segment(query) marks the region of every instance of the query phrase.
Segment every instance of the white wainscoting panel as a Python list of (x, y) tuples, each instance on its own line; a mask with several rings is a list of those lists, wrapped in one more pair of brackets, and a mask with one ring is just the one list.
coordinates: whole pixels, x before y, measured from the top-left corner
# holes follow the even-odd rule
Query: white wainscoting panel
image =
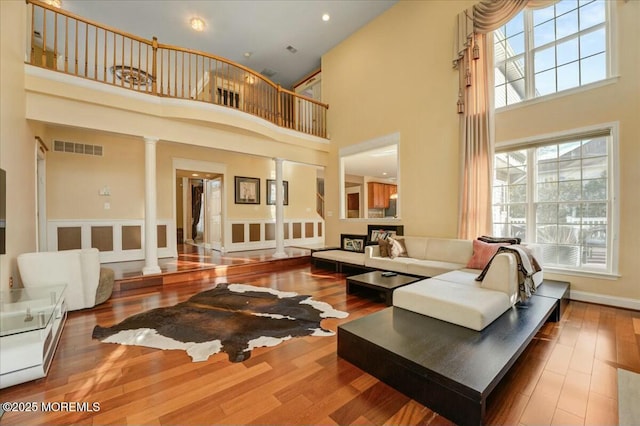
[[(267, 240), (267, 234), (266, 229), (268, 224), (275, 226), (275, 220), (269, 219), (235, 219), (225, 221), (225, 246), (222, 250), (228, 252), (262, 249), (271, 249), (276, 247), (276, 240)], [(293, 219), (288, 218), (284, 220), (285, 234), (285, 246), (292, 246), (319, 245), (324, 243), (325, 225), (323, 218)], [(243, 234), (244, 238), (240, 241), (234, 241), (234, 233), (233, 235), (234, 224), (236, 228), (239, 226), (243, 227)], [(254, 227), (259, 226), (259, 237), (256, 241), (251, 241), (250, 237), (252, 225)], [(300, 228), (300, 234), (299, 238), (294, 238), (294, 230), (298, 225)], [(312, 224), (312, 232), (307, 233), (307, 224)], [(320, 226), (321, 232), (318, 231)]]
[[(136, 220), (49, 220), (47, 223), (47, 231), (48, 251), (58, 251), (58, 228), (80, 228), (81, 249), (92, 248), (91, 234), (92, 232), (92, 227), (111, 227), (113, 232), (113, 251), (100, 251), (100, 262), (103, 263), (138, 260), (144, 260), (145, 243), (144, 238), (145, 232), (143, 219)], [(167, 247), (158, 247), (158, 258), (177, 257), (176, 236), (176, 228), (173, 219), (159, 219), (157, 224), (166, 226), (166, 243)], [(122, 228), (126, 226), (139, 226), (141, 233), (141, 245), (139, 249), (123, 250)]]

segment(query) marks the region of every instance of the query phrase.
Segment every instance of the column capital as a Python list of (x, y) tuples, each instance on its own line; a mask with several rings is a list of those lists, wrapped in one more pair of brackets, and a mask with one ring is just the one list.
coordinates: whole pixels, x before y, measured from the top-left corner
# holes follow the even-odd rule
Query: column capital
[(159, 138), (152, 136), (143, 136), (144, 141), (148, 143), (155, 143), (159, 141)]

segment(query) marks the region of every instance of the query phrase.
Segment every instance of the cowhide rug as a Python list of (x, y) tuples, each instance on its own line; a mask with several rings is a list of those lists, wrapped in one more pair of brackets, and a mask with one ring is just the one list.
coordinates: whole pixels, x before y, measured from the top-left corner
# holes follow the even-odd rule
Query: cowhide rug
[(111, 327), (95, 326), (92, 337), (103, 342), (143, 346), (162, 349), (184, 349), (194, 362), (207, 360), (210, 355), (223, 351), (227, 353), (231, 362), (239, 362), (249, 359), (253, 348), (267, 346), (274, 346), (293, 337), (308, 336), (331, 336), (334, 332), (322, 328), (320, 323), (323, 318), (346, 318), (348, 313), (333, 309), (331, 305), (293, 292), (282, 292), (274, 289), (240, 284), (219, 284), (216, 288), (196, 294), (186, 301), (170, 307), (158, 308), (132, 316)]

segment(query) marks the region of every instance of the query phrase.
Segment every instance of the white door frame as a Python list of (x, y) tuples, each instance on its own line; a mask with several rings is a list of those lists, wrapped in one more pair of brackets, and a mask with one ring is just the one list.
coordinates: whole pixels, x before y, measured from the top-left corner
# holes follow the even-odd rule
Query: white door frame
[[(173, 221), (175, 224), (176, 218), (176, 189), (177, 170), (192, 170), (196, 171), (222, 175), (222, 187), (221, 191), (222, 209), (222, 224), (226, 220), (227, 214), (227, 206), (225, 193), (226, 183), (228, 181), (226, 178), (226, 164), (220, 163), (180, 158), (172, 158), (173, 182)], [(222, 225), (222, 234), (220, 251), (224, 252), (228, 237), (224, 231), (225, 227)], [(174, 257), (177, 257), (177, 249)]]
[(48, 247), (47, 242), (47, 220), (46, 197), (46, 147), (40, 138), (36, 138), (37, 142), (36, 149), (36, 216), (37, 220), (36, 233), (37, 237), (36, 246), (36, 251), (46, 251)]
[(182, 203), (181, 210), (182, 208), (183, 225), (182, 223), (183, 231), (183, 239), (186, 243), (191, 237), (191, 227), (190, 225), (191, 209), (187, 207), (191, 205), (191, 196), (190, 183), (188, 178), (184, 177), (181, 178), (182, 186)]

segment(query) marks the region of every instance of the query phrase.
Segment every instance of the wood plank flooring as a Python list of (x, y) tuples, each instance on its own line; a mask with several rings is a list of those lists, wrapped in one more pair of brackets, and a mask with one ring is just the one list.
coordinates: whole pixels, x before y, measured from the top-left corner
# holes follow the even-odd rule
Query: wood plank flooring
[[(254, 349), (252, 357), (244, 363), (231, 364), (224, 353), (213, 355), (207, 362), (193, 363), (183, 351), (163, 351), (149, 348), (100, 343), (90, 338), (95, 324), (110, 325), (136, 313), (160, 306), (172, 305), (228, 279), (221, 277), (216, 279), (174, 284), (161, 289), (126, 292), (96, 308), (70, 314), (48, 377), (0, 391), (0, 401), (49, 402), (98, 402), (101, 410), (95, 412), (5, 413), (1, 425), (74, 424), (372, 424), (447, 425), (449, 421), (336, 356), (336, 337), (308, 337), (292, 339), (276, 347)], [(571, 302), (561, 322), (546, 324), (489, 399), (486, 422), (490, 424), (551, 425), (614, 425), (618, 423), (616, 369), (620, 367), (640, 373), (640, 312), (576, 302)], [(305, 266), (285, 271), (232, 278), (230, 282), (239, 282), (307, 294), (350, 313), (347, 319), (324, 319), (323, 326), (336, 331), (337, 325), (385, 308), (384, 302), (345, 293), (345, 276)]]

